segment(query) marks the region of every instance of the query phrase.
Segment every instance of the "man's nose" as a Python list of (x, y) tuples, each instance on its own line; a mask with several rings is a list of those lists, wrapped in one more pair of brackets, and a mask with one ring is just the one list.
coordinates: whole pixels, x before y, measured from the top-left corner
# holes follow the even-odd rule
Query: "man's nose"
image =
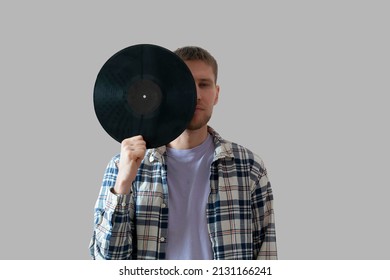
[(202, 99), (201, 98), (199, 86), (198, 85), (196, 86), (197, 100), (198, 100)]

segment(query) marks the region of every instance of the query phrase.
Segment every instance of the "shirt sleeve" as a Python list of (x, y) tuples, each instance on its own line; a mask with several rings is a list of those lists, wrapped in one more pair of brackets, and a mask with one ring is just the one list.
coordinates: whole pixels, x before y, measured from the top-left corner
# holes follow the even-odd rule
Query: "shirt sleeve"
[(273, 203), (273, 195), (271, 186), (263, 162), (261, 162), (262, 170), (260, 173), (259, 178), (252, 194), (252, 206), (254, 229), (253, 235), (254, 247), (254, 259), (263, 260), (277, 260), (276, 232), (275, 231), (275, 221)]
[(95, 205), (94, 214), (94, 232), (89, 246), (92, 259), (113, 259), (120, 260), (132, 258), (132, 240), (134, 208), (132, 193), (125, 195), (117, 195), (112, 192), (112, 188), (114, 187), (118, 171), (116, 164), (117, 158), (113, 158), (108, 165), (105, 171), (102, 184), (98, 198)]

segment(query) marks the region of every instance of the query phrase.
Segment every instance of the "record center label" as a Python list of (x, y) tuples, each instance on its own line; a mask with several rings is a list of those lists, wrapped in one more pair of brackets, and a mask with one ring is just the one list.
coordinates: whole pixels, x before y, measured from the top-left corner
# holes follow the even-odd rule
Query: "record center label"
[(127, 93), (127, 102), (130, 108), (133, 112), (139, 116), (147, 117), (152, 115), (161, 104), (163, 95), (161, 90), (159, 86), (154, 82), (146, 79), (141, 79), (143, 80), (138, 80), (133, 83), (130, 87)]

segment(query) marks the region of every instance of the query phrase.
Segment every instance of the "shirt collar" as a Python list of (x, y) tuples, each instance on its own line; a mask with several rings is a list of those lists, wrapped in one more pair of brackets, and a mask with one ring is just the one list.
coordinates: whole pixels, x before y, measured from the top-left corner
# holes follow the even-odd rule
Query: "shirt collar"
[(209, 126), (208, 128), (208, 132), (212, 135), (214, 141), (215, 147), (214, 157), (214, 161), (224, 158), (234, 158), (232, 147), (232, 143), (222, 138), (213, 128)]
[[(211, 135), (213, 137), (213, 141), (215, 145), (214, 158), (213, 162), (214, 161), (215, 161), (222, 158), (234, 158), (232, 146), (232, 143), (222, 138), (212, 127), (208, 126), (208, 131)], [(146, 157), (150, 159), (157, 160), (161, 162), (162, 162), (164, 157), (166, 153), (166, 146), (160, 146), (160, 147), (147, 150)]]

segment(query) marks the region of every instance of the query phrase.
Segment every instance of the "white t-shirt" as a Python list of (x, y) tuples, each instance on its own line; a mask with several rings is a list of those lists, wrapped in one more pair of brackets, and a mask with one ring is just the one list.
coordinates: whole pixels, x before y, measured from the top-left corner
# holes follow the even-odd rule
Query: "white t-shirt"
[(192, 149), (186, 150), (180, 150), (167, 148), (167, 169), (168, 191), (169, 195), (168, 206), (169, 211), (168, 218), (168, 230), (166, 254), (166, 259), (192, 259), (196, 260), (205, 259), (213, 259), (213, 255), (206, 217), (207, 202), (210, 191), (210, 169), (213, 158), (214, 148), (212, 137), (208, 134), (208, 138), (200, 145)]

